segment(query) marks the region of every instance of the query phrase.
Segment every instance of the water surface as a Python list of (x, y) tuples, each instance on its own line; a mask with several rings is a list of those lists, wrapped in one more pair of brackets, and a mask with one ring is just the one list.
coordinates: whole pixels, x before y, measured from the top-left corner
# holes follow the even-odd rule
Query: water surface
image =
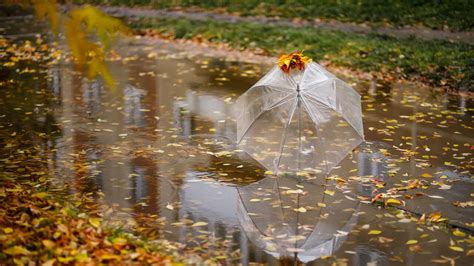
[[(434, 259), (453, 258), (461, 265), (468, 265), (473, 261), (448, 247), (454, 243), (468, 250), (468, 244), (451, 233), (453, 229), (445, 224), (419, 224), (403, 212), (383, 209), (369, 203), (370, 198), (391, 188), (404, 186), (415, 178), (423, 184), (403, 194), (406, 205), (397, 207), (417, 217), (440, 211), (449, 221), (448, 225), (459, 227), (466, 232), (472, 232), (474, 213), (472, 207), (464, 208), (455, 207), (452, 203), (472, 200), (473, 104), (472, 100), (461, 95), (445, 94), (408, 84), (388, 84), (378, 81), (362, 81), (346, 79), (362, 96), (366, 142), (349, 154), (327, 179), (321, 174), (308, 177), (290, 176), (275, 178), (232, 143), (235, 126), (232, 121), (235, 99), (259, 79), (271, 66), (227, 61), (220, 57), (188, 56), (186, 52), (149, 40), (127, 40), (117, 48), (121, 56), (110, 62), (109, 67), (118, 84), (114, 90), (105, 88), (100, 80), (89, 81), (68, 62), (63, 60), (58, 64), (32, 64), (27, 67), (38, 70), (34, 73), (21, 73), (11, 70), (2, 73), (2, 80), (21, 79), (15, 86), (4, 83), (6, 91), (0, 95), (1, 129), (14, 128), (18, 134), (31, 135), (31, 142), (25, 145), (36, 145), (47, 160), (47, 172), (54, 177), (53, 183), (59, 187), (66, 186), (70, 193), (91, 194), (103, 207), (97, 209), (112, 226), (122, 220), (135, 230), (152, 238), (166, 239), (183, 243), (182, 250), (218, 259), (221, 263), (234, 264), (266, 263), (275, 264), (297, 259), (308, 264), (394, 264), (423, 265)], [(418, 240), (416, 245), (407, 245), (407, 240)]]

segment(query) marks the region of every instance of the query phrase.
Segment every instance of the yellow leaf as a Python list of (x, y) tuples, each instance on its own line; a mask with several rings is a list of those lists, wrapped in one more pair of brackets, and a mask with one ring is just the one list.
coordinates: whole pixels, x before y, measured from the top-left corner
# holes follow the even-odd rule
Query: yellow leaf
[(53, 266), (56, 261), (56, 259), (51, 259), (47, 261), (40, 265), (45, 266)]
[(295, 207), (294, 211), (303, 213), (307, 212), (306, 208), (302, 207), (301, 207), (297, 209)]
[(442, 221), (442, 217), (441, 212), (435, 212), (431, 214), (430, 213), (428, 220), (432, 222), (438, 222)]
[(465, 237), (466, 235), (466, 234), (458, 229), (455, 229), (453, 232), (454, 235), (460, 237)]
[(21, 246), (13, 246), (13, 247), (4, 250), (2, 251), (6, 254), (13, 255), (26, 255), (30, 253), (27, 249)]
[(326, 207), (328, 205), (324, 204), (326, 203), (318, 202), (317, 205), (322, 208)]
[(112, 240), (113, 246), (117, 249), (122, 249), (126, 244), (127, 246), (127, 239), (121, 237), (117, 237)]
[(421, 173), (421, 177), (428, 178), (432, 178), (433, 176), (431, 174), (427, 173), (423, 173), (422, 175)]
[(328, 195), (332, 196), (336, 193), (333, 191), (329, 190), (325, 190), (324, 193)]
[(381, 233), (383, 231), (379, 230), (371, 230), (367, 233), (370, 235), (377, 235)]
[(13, 232), (13, 229), (9, 227), (3, 229), (4, 233), (9, 234)]
[(409, 240), (405, 243), (408, 245), (411, 245), (416, 244), (419, 242), (416, 240)]
[(449, 246), (450, 249), (458, 252), (464, 252), (464, 249), (458, 246)]
[(206, 222), (197, 222), (193, 224), (192, 227), (194, 227), (205, 226), (209, 224)]
[(73, 257), (58, 257), (58, 261), (62, 263), (68, 263), (76, 259)]
[(101, 219), (99, 218), (90, 218), (89, 221), (90, 224), (96, 228), (99, 228), (101, 224)]
[[(96, 8), (89, 6), (85, 6), (70, 10), (64, 24), (66, 40), (73, 56), (79, 68), (87, 67), (87, 74), (90, 79), (95, 78), (100, 74), (107, 85), (113, 88), (115, 84), (109, 71), (105, 63), (105, 54), (104, 50), (108, 48), (110, 44), (118, 33), (129, 34), (130, 30), (119, 20), (109, 16)], [(89, 35), (95, 35), (101, 43), (97, 45), (94, 41), (89, 39)]]
[(295, 69), (302, 70), (304, 69), (306, 64), (310, 62), (312, 60), (308, 57), (303, 55), (304, 54), (300, 51), (295, 51), (295, 52), (288, 54), (284, 54), (280, 56), (278, 60), (278, 64), (281, 70), (286, 73), (289, 73), (290, 70)]
[(394, 205), (400, 205), (402, 204), (401, 201), (396, 199), (390, 198), (391, 199), (387, 199), (385, 202), (385, 206)]
[(46, 247), (49, 248), (53, 248), (55, 244), (53, 241), (46, 239), (44, 240), (42, 240), (42, 244)]
[(32, 1), (33, 7), (35, 11), (35, 14), (38, 20), (42, 20), (46, 17), (48, 17), (50, 25), (54, 33), (57, 34), (59, 30), (59, 7), (57, 4), (56, 0), (34, 0), (36, 1)]
[(33, 194), (33, 196), (38, 198), (43, 199), (49, 196), (49, 193), (45, 192), (40, 192)]

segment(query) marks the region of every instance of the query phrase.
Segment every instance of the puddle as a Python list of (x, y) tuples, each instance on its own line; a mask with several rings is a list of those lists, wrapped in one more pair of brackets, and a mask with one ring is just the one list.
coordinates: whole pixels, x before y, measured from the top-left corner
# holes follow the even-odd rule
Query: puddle
[[(46, 171), (56, 178), (51, 181), (57, 186), (67, 186), (71, 193), (92, 193), (97, 200), (109, 208), (99, 209), (110, 223), (125, 221), (145, 235), (181, 242), (184, 250), (211, 257), (219, 256), (222, 263), (254, 263), (285, 264), (296, 258), (302, 262), (316, 265), (338, 263), (387, 265), (398, 262), (405, 264), (422, 265), (434, 259), (455, 258), (458, 264), (470, 264), (469, 258), (449, 248), (450, 242), (460, 240), (442, 225), (421, 225), (401, 212), (385, 210), (366, 202), (378, 193), (406, 185), (410, 179), (418, 179), (421, 186), (404, 193), (406, 205), (399, 208), (415, 215), (429, 214), (438, 211), (454, 225), (468, 232), (472, 229), (474, 213), (472, 207), (464, 208), (455, 207), (452, 203), (468, 201), (474, 188), (472, 176), (472, 129), (473, 101), (462, 96), (441, 94), (409, 85), (349, 81), (363, 97), (365, 143), (351, 153), (332, 171), (329, 180), (320, 174), (303, 177), (288, 176), (276, 179), (264, 174), (265, 170), (232, 143), (236, 125), (232, 123), (235, 99), (259, 79), (271, 66), (230, 62), (220, 58), (194, 56), (189, 59), (184, 52), (144, 41), (132, 40), (118, 48), (123, 57), (108, 64), (118, 84), (115, 90), (105, 89), (100, 81), (87, 81), (66, 61), (56, 65), (33, 64), (36, 73), (26, 74), (8, 71), (1, 73), (2, 80), (21, 78), (22, 82), (0, 94), (1, 129), (14, 129), (31, 141), (24, 145), (35, 145), (47, 160)], [(458, 246), (469, 245), (459, 241)]]

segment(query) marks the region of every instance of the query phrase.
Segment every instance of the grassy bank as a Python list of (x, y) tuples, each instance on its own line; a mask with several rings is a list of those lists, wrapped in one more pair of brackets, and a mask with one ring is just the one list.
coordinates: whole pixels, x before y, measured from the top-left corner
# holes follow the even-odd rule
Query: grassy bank
[(216, 10), (230, 12), (236, 12), (242, 15), (252, 15), (275, 16), (287, 18), (293, 18), (297, 17), (307, 19), (321, 18), (326, 19), (334, 19), (345, 22), (366, 23), (375, 26), (389, 24), (397, 26), (414, 25), (420, 24), (433, 29), (447, 29), (459, 31), (473, 30), (474, 24), (474, 18), (471, 13), (474, 8), (474, 2), (469, 0), (440, 1), (410, 0), (391, 0), (383, 1), (371, 0), (353, 1), (345, 0), (341, 1), (329, 0), (295, 1), (255, 0), (236, 1), (230, 0), (217, 1), (205, 0), (179, 0), (175, 1), (155, 0), (136, 0), (132, 1), (116, 0), (75, 0), (79, 3), (109, 4), (116, 5), (145, 5), (157, 8), (185, 8), (196, 7), (208, 10)]
[(211, 42), (222, 43), (228, 43), (238, 49), (262, 49), (266, 54), (275, 56), (283, 52), (289, 52), (297, 49), (302, 50), (316, 61), (327, 60), (336, 65), (350, 68), (367, 72), (372, 71), (385, 73), (408, 79), (420, 79), (434, 86), (447, 86), (451, 88), (468, 88), (473, 87), (474, 72), (473, 68), (474, 46), (467, 44), (437, 41), (399, 40), (384, 36), (370, 35), (366, 36), (329, 30), (317, 29), (311, 27), (299, 28), (269, 26), (251, 23), (242, 23), (234, 24), (211, 21), (202, 22), (185, 19), (143, 19), (130, 24), (136, 29), (151, 28), (177, 39), (189, 39), (199, 37)]

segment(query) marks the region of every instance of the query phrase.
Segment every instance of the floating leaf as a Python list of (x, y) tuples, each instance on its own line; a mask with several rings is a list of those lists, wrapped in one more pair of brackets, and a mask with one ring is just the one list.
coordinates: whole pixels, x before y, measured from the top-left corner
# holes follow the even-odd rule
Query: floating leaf
[(371, 230), (367, 233), (370, 235), (377, 235), (383, 232), (380, 230)]
[(302, 207), (296, 209), (295, 207), (294, 211), (298, 212), (305, 213), (307, 212), (306, 208)]
[(411, 245), (419, 243), (418, 242), (418, 240), (415, 240), (411, 239), (413, 240), (409, 240), (405, 243), (408, 245)]
[(445, 220), (447, 219), (442, 218), (441, 212), (435, 212), (431, 214), (430, 213), (428, 220), (431, 222), (440, 222)]
[(396, 205), (400, 205), (402, 204), (401, 201), (396, 199), (390, 198), (391, 199), (387, 199), (385, 202), (385, 206)]
[(465, 233), (456, 228), (453, 232), (454, 235), (460, 237), (465, 237), (466, 235)]
[(195, 227), (206, 226), (209, 224), (206, 222), (204, 222), (200, 221), (202, 222), (197, 222), (193, 224), (192, 223), (192, 227)]
[(456, 246), (449, 246), (450, 249), (458, 252), (464, 252), (464, 249), (462, 247)]
[(425, 195), (431, 198), (439, 199), (443, 199), (444, 197), (436, 195), (429, 195), (427, 194)]
[(335, 193), (335, 191), (329, 190), (325, 190), (324, 193), (328, 195), (333, 196)]

